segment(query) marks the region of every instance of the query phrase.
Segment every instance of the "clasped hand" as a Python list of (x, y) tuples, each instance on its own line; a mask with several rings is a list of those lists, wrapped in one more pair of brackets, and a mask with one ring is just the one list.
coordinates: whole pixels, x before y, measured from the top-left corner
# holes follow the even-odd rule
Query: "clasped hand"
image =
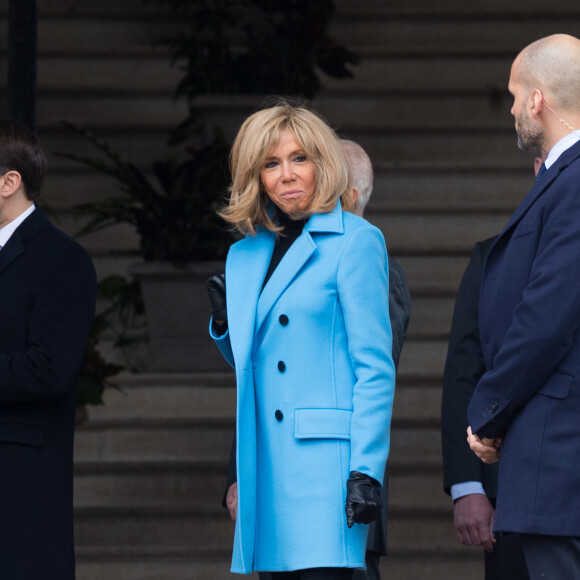
[(484, 438), (480, 439), (477, 435), (472, 433), (471, 427), (467, 427), (467, 441), (471, 449), (476, 455), (480, 459), (485, 463), (490, 464), (499, 461), (499, 452), (501, 447), (502, 439), (500, 438), (492, 438), (494, 439)]

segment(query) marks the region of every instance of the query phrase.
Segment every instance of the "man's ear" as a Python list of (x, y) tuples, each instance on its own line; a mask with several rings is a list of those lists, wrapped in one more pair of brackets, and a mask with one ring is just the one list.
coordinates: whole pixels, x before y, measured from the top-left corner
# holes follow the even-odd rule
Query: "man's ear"
[(530, 101), (531, 113), (534, 118), (537, 118), (540, 112), (543, 108), (544, 102), (543, 95), (539, 89), (534, 89), (530, 97)]
[(0, 177), (0, 195), (4, 198), (9, 198), (21, 188), (22, 182), (21, 174), (14, 170), (10, 170)]
[(353, 192), (352, 196), (353, 198), (353, 202), (356, 203), (358, 199), (359, 195), (358, 190), (355, 188), (353, 188)]

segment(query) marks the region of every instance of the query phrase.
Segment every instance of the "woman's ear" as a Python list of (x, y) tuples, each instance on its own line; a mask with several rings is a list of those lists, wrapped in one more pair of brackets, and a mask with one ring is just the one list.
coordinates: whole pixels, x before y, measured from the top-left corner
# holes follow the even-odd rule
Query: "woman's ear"
[(10, 170), (0, 177), (0, 195), (4, 198), (9, 198), (21, 188), (22, 182), (21, 174), (14, 170)]

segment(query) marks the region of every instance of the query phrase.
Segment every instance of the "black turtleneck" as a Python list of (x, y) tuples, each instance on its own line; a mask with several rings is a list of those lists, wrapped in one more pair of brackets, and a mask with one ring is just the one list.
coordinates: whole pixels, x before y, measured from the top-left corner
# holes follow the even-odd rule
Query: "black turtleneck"
[(285, 254), (290, 247), (301, 234), (305, 224), (309, 220), (303, 219), (293, 220), (285, 213), (277, 209), (278, 224), (284, 228), (278, 235), (270, 263), (262, 288), (263, 289)]

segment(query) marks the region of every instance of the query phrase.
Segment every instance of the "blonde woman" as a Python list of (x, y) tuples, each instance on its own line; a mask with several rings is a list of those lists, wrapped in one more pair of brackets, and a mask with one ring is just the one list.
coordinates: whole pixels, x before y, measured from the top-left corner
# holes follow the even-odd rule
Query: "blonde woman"
[(384, 240), (380, 231), (353, 213), (351, 177), (338, 138), (329, 126), (311, 111), (284, 103), (255, 113), (244, 122), (234, 142), (231, 157), (232, 181), (229, 205), (220, 214), (246, 237), (230, 247), (224, 276), (215, 276), (207, 282), (213, 311), (210, 332), (227, 361), (235, 368), (237, 384), (237, 507), (232, 572), (270, 571), (274, 580), (349, 580), (355, 568), (364, 568), (367, 525), (380, 509), (379, 492), (389, 448), (389, 435), (395, 376), (391, 352), (391, 329), (388, 312), (388, 266)]

